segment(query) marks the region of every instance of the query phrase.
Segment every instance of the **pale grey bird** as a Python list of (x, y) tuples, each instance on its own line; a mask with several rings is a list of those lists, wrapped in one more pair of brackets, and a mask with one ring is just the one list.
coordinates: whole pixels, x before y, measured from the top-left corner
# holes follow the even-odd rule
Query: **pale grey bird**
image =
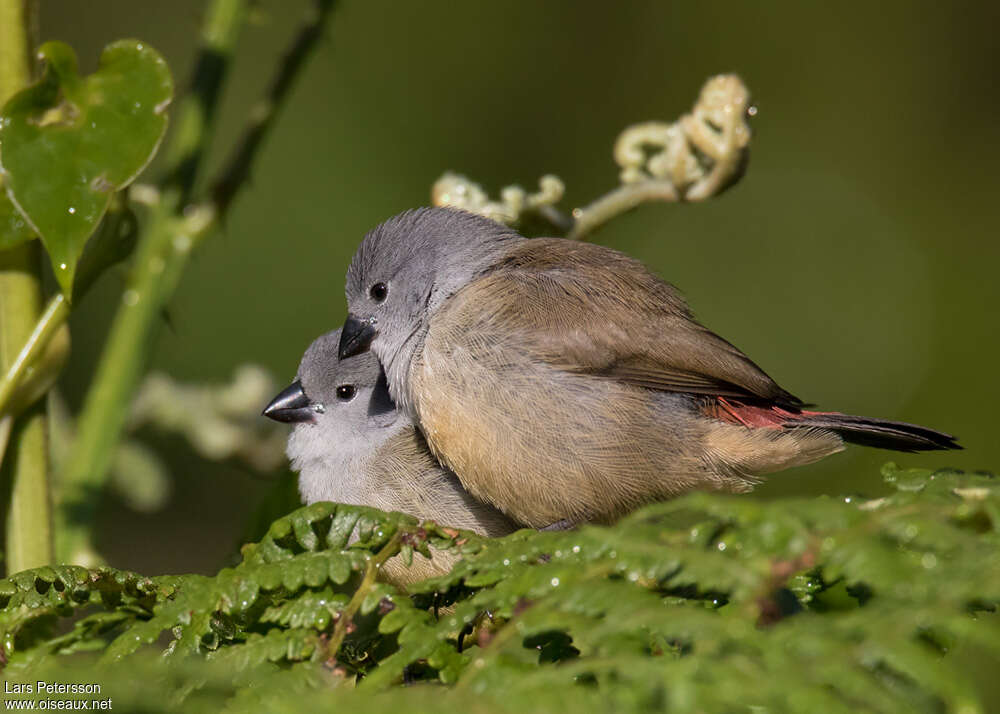
[[(368, 353), (340, 361), (337, 356), (340, 329), (317, 338), (306, 351), (293, 384), (276, 396), (263, 412), (266, 417), (294, 424), (286, 450), (294, 469), (299, 472), (299, 490), (304, 502), (326, 501), (374, 507), (386, 511), (398, 511), (445, 526), (470, 530), (489, 537), (507, 535), (519, 526), (497, 510), (473, 498), (462, 487), (455, 475), (442, 467), (428, 449), (424, 439), (409, 417), (396, 410), (388, 392), (384, 374), (374, 356)], [(430, 561), (416, 554), (410, 568), (394, 557), (382, 567), (382, 576), (388, 581), (402, 586), (429, 576), (448, 572), (455, 558), (449, 551), (436, 551)]]
[(367, 234), (347, 272), (348, 316), (340, 342), (341, 359), (372, 349), (383, 365), (394, 402), (418, 423), (433, 453), (456, 473), (467, 490), (522, 523), (536, 527), (562, 520), (608, 522), (644, 503), (699, 488), (738, 492), (750, 490), (763, 474), (815, 461), (842, 449), (845, 441), (905, 451), (958, 448), (952, 436), (916, 425), (804, 409), (803, 402), (779, 386), (738, 349), (697, 322), (679, 292), (629, 256), (598, 245), (554, 238), (527, 239), (502, 224), (452, 209), (419, 209), (396, 216)]

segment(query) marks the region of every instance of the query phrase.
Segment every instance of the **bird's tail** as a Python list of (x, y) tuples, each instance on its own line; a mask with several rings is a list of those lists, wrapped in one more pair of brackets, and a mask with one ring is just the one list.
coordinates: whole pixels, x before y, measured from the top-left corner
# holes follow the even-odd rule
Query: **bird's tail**
[(907, 452), (939, 450), (961, 449), (954, 436), (929, 428), (912, 424), (867, 417), (856, 416), (833, 412), (815, 412), (803, 411), (783, 423), (784, 428), (820, 428), (835, 432), (847, 442), (861, 445)]
[(785, 408), (770, 404), (749, 404), (740, 400), (718, 397), (706, 404), (705, 409), (707, 414), (720, 420), (753, 428), (788, 429), (808, 428), (832, 431), (849, 443), (908, 452), (958, 449), (962, 448), (952, 435), (918, 425), (867, 417), (849, 415), (837, 412), (819, 412)]

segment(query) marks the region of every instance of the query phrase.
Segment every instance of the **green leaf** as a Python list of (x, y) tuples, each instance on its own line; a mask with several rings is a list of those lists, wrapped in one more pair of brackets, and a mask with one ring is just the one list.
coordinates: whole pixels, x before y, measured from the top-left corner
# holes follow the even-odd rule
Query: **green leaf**
[(22, 215), (18, 212), (5, 191), (0, 191), (0, 250), (8, 249), (34, 238), (35, 234)]
[(63, 292), (70, 298), (77, 265), (87, 240), (103, 217), (114, 192), (131, 183), (153, 157), (167, 127), (166, 109), (173, 95), (173, 82), (167, 64), (156, 50), (136, 40), (123, 40), (108, 45), (102, 53), (98, 71), (83, 79), (77, 73), (77, 58), (69, 46), (56, 42), (45, 43), (39, 50), (39, 58), (47, 63), (42, 80), (13, 96), (0, 112), (0, 159), (9, 198), (44, 242)]
[(86, 243), (83, 253), (77, 264), (73, 288), (73, 302), (76, 303), (108, 268), (125, 260), (133, 251), (138, 239), (138, 221), (123, 198), (124, 194), (119, 192), (112, 200), (110, 206), (97, 230)]

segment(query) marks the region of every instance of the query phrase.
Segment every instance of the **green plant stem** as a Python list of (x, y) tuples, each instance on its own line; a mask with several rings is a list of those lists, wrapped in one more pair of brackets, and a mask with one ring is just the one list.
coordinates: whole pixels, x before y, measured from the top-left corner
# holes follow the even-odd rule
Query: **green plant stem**
[(226, 213), (235, 195), (246, 181), (259, 148), (269, 133), (278, 114), (302, 69), (321, 39), (326, 23), (336, 4), (336, 0), (315, 0), (312, 11), (303, 23), (284, 55), (278, 69), (264, 95), (251, 109), (247, 126), (218, 177), (214, 180), (211, 188), (212, 200), (221, 214)]
[(231, 0), (217, 0), (206, 17), (202, 51), (223, 62), (199, 60), (196, 71), (210, 72), (213, 77), (194, 80), (195, 90), (180, 110), (182, 118), (168, 151), (173, 160), (162, 195), (154, 191), (150, 214), (145, 222), (134, 259), (134, 267), (79, 420), (78, 433), (62, 481), (61, 525), (57, 553), (61, 561), (89, 564), (97, 558), (91, 542), (91, 528), (113, 455), (126, 418), (130, 399), (137, 386), (159, 327), (161, 311), (172, 295), (193, 248), (220, 224), (235, 192), (245, 182), (258, 150), (298, 73), (318, 43), (334, 0), (317, 0), (314, 11), (291, 44), (262, 102), (251, 118), (249, 127), (219, 179), (213, 182), (213, 202), (191, 206), (187, 201), (197, 181), (221, 84), (238, 34), (236, 25), (246, 14)]
[(40, 402), (13, 421), (10, 436), (10, 449), (5, 469), (13, 477), (6, 526), (6, 567), (8, 574), (53, 563), (52, 512), (48, 468), (47, 433), (44, 400)]
[(215, 0), (209, 6), (203, 22), (201, 44), (190, 90), (178, 113), (177, 123), (167, 154), (168, 164), (172, 167), (167, 181), (168, 185), (180, 187), (182, 206), (190, 200), (210, 141), (221, 90), (247, 13), (247, 0)]
[[(11, 573), (52, 562), (51, 508), (44, 408), (40, 405), (16, 417), (4, 417), (7, 449), (3, 459), (3, 480), (9, 483), (10, 499), (7, 507), (5, 547), (7, 572)], [(33, 327), (41, 305), (41, 291), (38, 273), (40, 262), (37, 242), (29, 242), (0, 253), (0, 368), (5, 370), (15, 361), (17, 348), (24, 343)]]
[[(0, 452), (4, 473), (10, 484), (10, 497), (6, 517), (6, 568), (8, 573), (47, 564), (52, 560), (51, 510), (44, 407), (39, 406), (0, 427), (7, 435), (6, 452)], [(37, 242), (29, 242), (0, 253), (0, 370), (5, 371), (15, 361), (17, 351), (31, 333), (41, 308), (40, 259)], [(24, 0), (0, 0), (0, 105), (29, 82), (29, 53), (28, 8)]]
[(178, 275), (191, 244), (176, 228), (172, 202), (164, 200), (152, 211), (149, 228), (141, 240), (134, 258), (134, 267), (112, 326), (79, 422), (78, 433), (61, 486), (60, 525), (57, 544), (60, 561), (91, 565), (96, 559), (90, 543), (90, 530), (113, 454), (127, 415), (128, 401), (136, 386), (147, 361), (165, 290), (163, 279), (168, 259), (173, 263), (172, 275)]
[(0, 415), (4, 415), (17, 386), (22, 383), (30, 366), (40, 359), (53, 337), (67, 320), (69, 313), (69, 306), (63, 294), (59, 293), (51, 297), (45, 308), (20, 351), (8, 367), (6, 372), (0, 379)]
[(623, 185), (603, 196), (584, 208), (575, 210), (573, 214), (575, 219), (572, 229), (566, 234), (567, 238), (580, 240), (613, 218), (633, 209), (642, 204), (651, 201), (675, 202), (679, 200), (678, 190), (671, 181), (650, 179), (636, 183)]
[(13, 94), (27, 84), (29, 76), (29, 59), (30, 55), (28, 25), (29, 12), (25, 0), (0, 0), (0, 106)]
[(367, 562), (365, 574), (347, 605), (339, 614), (334, 630), (325, 646), (327, 661), (335, 659), (351, 624), (355, 616), (374, 585), (380, 568), (388, 559), (399, 553), (402, 540), (399, 531)]

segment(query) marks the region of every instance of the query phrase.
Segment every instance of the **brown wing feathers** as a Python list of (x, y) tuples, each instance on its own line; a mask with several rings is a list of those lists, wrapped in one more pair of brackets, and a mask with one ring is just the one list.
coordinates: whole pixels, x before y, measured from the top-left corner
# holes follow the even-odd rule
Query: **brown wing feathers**
[(520, 245), (494, 270), (520, 297), (506, 302), (521, 314), (507, 317), (523, 323), (544, 359), (567, 370), (592, 374), (652, 389), (760, 400), (793, 409), (804, 403), (775, 383), (765, 372), (731, 344), (696, 322), (682, 296), (672, 287), (652, 275), (637, 260), (601, 246), (558, 239), (537, 239)]

